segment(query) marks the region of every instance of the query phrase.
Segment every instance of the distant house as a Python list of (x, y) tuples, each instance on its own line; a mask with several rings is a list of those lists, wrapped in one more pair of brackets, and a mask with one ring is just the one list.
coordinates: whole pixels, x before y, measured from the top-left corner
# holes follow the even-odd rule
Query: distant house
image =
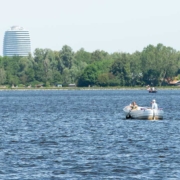
[(11, 87), (12, 88), (18, 88), (18, 86), (15, 86), (13, 83)]
[(167, 84), (174, 86), (180, 86), (180, 80), (174, 80), (172, 81), (171, 81)]
[(36, 88), (42, 88), (43, 86), (43, 84), (40, 84), (36, 85)]
[(57, 87), (62, 87), (62, 84), (57, 84)]
[(76, 84), (69, 84), (68, 87), (76, 87)]

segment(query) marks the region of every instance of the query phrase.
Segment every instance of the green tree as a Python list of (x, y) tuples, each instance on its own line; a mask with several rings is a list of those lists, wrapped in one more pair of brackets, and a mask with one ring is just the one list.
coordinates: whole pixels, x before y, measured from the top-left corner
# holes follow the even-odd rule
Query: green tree
[(66, 68), (63, 70), (62, 79), (63, 86), (69, 86), (67, 85), (71, 83), (71, 79), (70, 70), (68, 68)]
[(103, 86), (118, 86), (119, 85), (119, 81), (117, 79), (113, 74), (108, 72), (109, 73), (103, 73), (99, 75), (97, 79), (98, 83), (98, 85)]
[(95, 85), (97, 80), (98, 74), (98, 70), (96, 65), (92, 64), (92, 65), (87, 66), (84, 71), (80, 78), (79, 77), (78, 86), (90, 86), (88, 85), (92, 86)]
[(6, 81), (6, 73), (4, 69), (2, 68), (0, 68), (0, 83), (1, 85), (5, 83)]
[(82, 62), (86, 62), (84, 63), (88, 64), (92, 63), (91, 58), (91, 53), (87, 52), (82, 48), (76, 52), (75, 55), (75, 59), (76, 63)]
[(62, 50), (60, 52), (60, 57), (61, 61), (64, 66), (63, 70), (65, 68), (66, 68), (70, 69), (72, 66), (74, 59), (74, 53), (71, 48), (72, 47), (70, 47), (66, 45), (65, 44), (62, 48)]
[(129, 60), (130, 58), (130, 63), (131, 79), (131, 86), (142, 85), (143, 85), (142, 78), (143, 74), (142, 73), (141, 55), (141, 53), (137, 51), (137, 52), (134, 53), (130, 55)]
[(162, 44), (158, 44), (156, 47), (151, 45), (150, 45), (145, 48), (144, 49), (141, 56), (141, 60), (143, 69), (142, 68), (143, 74), (143, 79), (147, 84), (160, 85), (160, 87), (162, 83), (164, 84), (167, 78), (169, 78), (173, 77), (177, 73), (178, 69), (177, 63), (178, 65), (177, 56), (177, 52), (173, 49), (169, 47), (163, 46)]
[(106, 75), (102, 75), (102, 78), (100, 75), (105, 73), (109, 73), (109, 70), (113, 62), (112, 60), (103, 60), (101, 61), (97, 61), (92, 64), (88, 65), (83, 72), (79, 79), (78, 84), (80, 86), (88, 86), (99, 85), (103, 82), (98, 82), (98, 76), (100, 81), (101, 81), (101, 79)]
[(102, 50), (97, 50), (93, 52), (92, 52), (91, 56), (91, 60), (92, 62), (105, 60), (110, 59), (110, 57), (108, 53)]
[(119, 56), (114, 62), (110, 69), (110, 72), (117, 77), (118, 77), (121, 86), (127, 86), (131, 85), (132, 74), (130, 68), (130, 55), (128, 54), (122, 53), (124, 54), (119, 54)]

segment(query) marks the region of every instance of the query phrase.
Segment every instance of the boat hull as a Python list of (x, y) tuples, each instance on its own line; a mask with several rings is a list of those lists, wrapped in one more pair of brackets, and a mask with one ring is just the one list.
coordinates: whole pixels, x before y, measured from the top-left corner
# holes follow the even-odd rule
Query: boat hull
[(130, 110), (132, 109), (128, 106), (126, 106), (123, 110), (127, 119), (131, 118), (132, 119), (143, 119), (152, 120), (163, 119), (163, 115), (164, 113), (162, 109), (154, 110), (150, 108), (144, 107), (138, 107), (138, 109), (134, 110)]
[(149, 93), (157, 93), (156, 89), (155, 91), (149, 91)]

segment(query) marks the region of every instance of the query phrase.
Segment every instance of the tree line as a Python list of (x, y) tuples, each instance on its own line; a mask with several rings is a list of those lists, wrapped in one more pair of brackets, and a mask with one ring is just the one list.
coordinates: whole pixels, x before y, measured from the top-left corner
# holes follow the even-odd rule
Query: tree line
[(87, 52), (82, 48), (75, 53), (70, 46), (64, 45), (60, 51), (54, 51), (50, 49), (35, 49), (33, 55), (31, 54), (27, 57), (13, 56), (15, 57), (0, 57), (0, 85), (6, 85), (11, 86), (12, 84), (18, 86), (27, 86), (29, 85), (34, 86), (38, 84), (42, 84), (47, 87), (50, 86), (54, 86), (61, 83), (63, 86), (67, 86), (72, 83), (80, 87), (95, 86), (104, 86), (102, 87), (111, 86), (142, 86), (147, 85), (160, 86), (164, 86), (168, 84), (168, 81), (173, 80), (175, 77), (180, 79), (180, 52), (170, 47), (167, 47), (162, 44), (157, 44), (157, 46), (149, 45), (140, 52), (137, 51), (131, 54), (123, 52), (115, 52), (110, 54), (102, 50), (96, 50), (93, 52)]

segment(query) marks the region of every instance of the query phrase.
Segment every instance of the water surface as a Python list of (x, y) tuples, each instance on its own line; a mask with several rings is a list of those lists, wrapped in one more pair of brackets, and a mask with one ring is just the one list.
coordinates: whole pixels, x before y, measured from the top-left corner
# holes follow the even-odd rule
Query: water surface
[[(41, 90), (33, 91), (0, 91), (0, 179), (24, 179), (41, 180), (54, 179), (108, 179), (137, 180), (135, 179), (150, 180), (168, 180), (180, 179), (180, 90), (159, 90), (158, 93), (149, 93), (144, 90), (91, 90), (87, 91), (77, 90), (53, 90), (45, 91)], [(150, 106), (151, 99), (156, 99), (159, 106), (164, 109), (165, 114), (163, 120), (152, 121), (144, 120), (126, 120), (122, 110), (124, 106), (133, 101), (142, 106)]]

